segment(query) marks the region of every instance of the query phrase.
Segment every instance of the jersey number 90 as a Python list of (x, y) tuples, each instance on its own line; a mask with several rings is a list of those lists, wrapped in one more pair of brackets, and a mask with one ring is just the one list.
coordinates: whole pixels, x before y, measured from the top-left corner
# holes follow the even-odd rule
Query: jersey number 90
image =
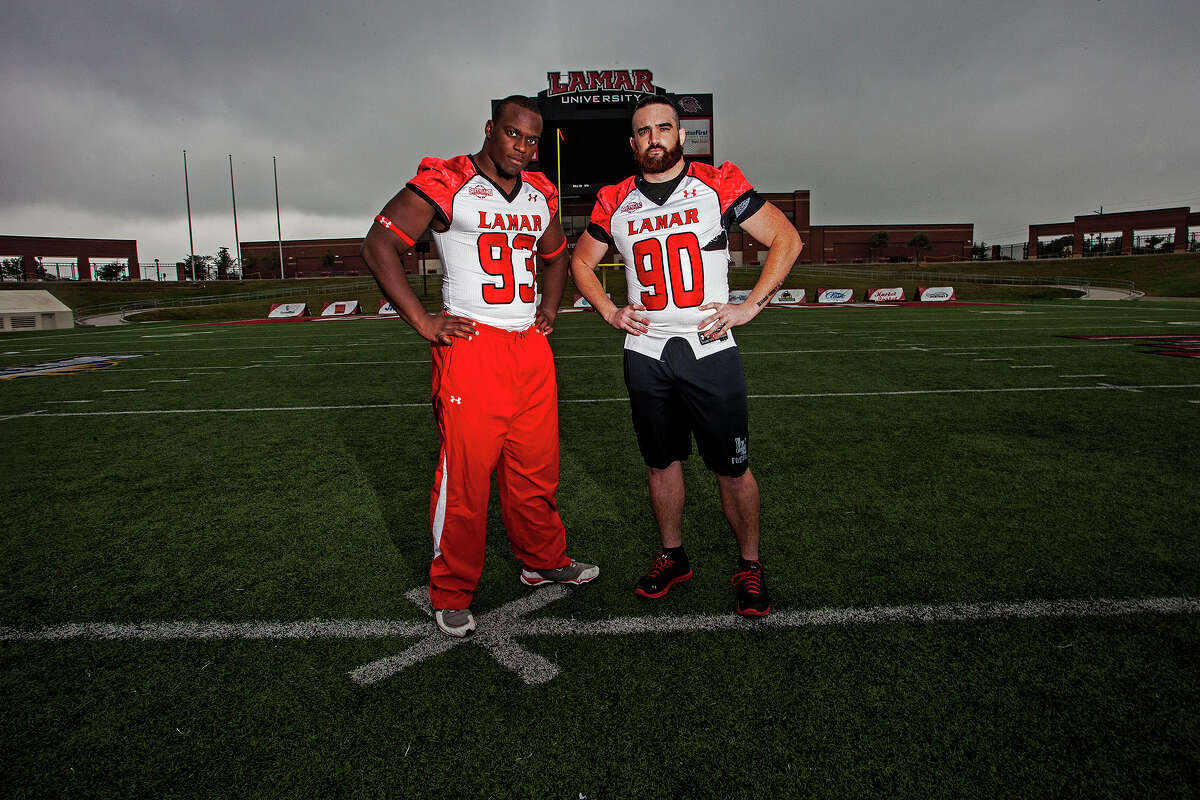
[[(484, 272), (501, 279), (499, 284), (483, 284), (482, 289), (482, 299), (489, 304), (511, 304), (518, 293), (522, 303), (533, 303), (535, 299), (534, 279), (535, 275), (534, 249), (537, 241), (530, 234), (519, 234), (514, 236), (510, 247), (507, 233), (490, 232), (479, 235), (478, 252), (479, 262)], [(525, 260), (523, 267), (528, 273), (528, 282), (518, 282), (513, 258), (517, 250), (529, 251), (529, 255)]]
[[(668, 305), (669, 299), (673, 299), (675, 307), (688, 308), (700, 306), (704, 296), (702, 257), (698, 239), (693, 232), (679, 232), (668, 236), (663, 240), (652, 238), (639, 240), (632, 247), (638, 281), (648, 289), (641, 293), (641, 303), (649, 311), (664, 310)], [(683, 259), (685, 253), (689, 264), (690, 280), (685, 281)], [(669, 279), (670, 292), (668, 297), (667, 283)], [(664, 271), (664, 250), (666, 266)]]

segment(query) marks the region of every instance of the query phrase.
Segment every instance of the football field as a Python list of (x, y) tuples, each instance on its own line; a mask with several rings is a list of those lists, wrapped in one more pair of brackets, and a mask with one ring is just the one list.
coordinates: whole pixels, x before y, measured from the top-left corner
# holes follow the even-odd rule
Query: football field
[[(769, 309), (738, 332), (750, 395), (750, 463), (762, 489), (763, 560), (776, 612), (763, 621), (732, 614), (736, 550), (711, 478), (696, 455), (688, 463), (684, 537), (696, 577), (654, 602), (631, 593), (656, 551), (657, 537), (622, 380), (621, 337), (594, 314), (561, 314), (552, 338), (559, 382), (562, 456), (559, 502), (571, 556), (601, 566), (600, 579), (585, 587), (529, 589), (520, 583), (493, 497), (487, 563), (474, 606), (480, 634), (460, 642), (434, 632), (422, 593), (430, 558), (429, 493), (438, 444), (429, 401), (429, 347), (399, 319), (232, 325), (152, 324), (4, 336), (0, 341), (0, 489), (6, 526), (0, 543), (1, 793), (6, 797), (111, 796), (209, 797), (790, 798), (1196, 797), (1200, 778), (1200, 304), (1061, 302), (991, 305)], [(10, 368), (79, 359), (66, 373), (18, 377)]]

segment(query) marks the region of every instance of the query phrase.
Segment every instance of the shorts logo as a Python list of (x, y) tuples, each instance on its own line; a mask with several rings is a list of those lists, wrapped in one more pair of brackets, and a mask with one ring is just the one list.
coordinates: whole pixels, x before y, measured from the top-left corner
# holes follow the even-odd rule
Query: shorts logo
[(644, 205), (639, 201), (631, 201), (620, 208), (620, 213), (631, 213), (641, 209)]
[(704, 331), (698, 333), (698, 337), (699, 341), (702, 346), (714, 343), (715, 342), (722, 342), (727, 340), (729, 336), (728, 330), (719, 337), (711, 337)]
[(461, 405), (462, 403), (462, 398), (460, 397), (451, 395), (449, 398), (449, 403)]
[(734, 444), (735, 456), (731, 459), (731, 463), (736, 464), (744, 463), (747, 459), (747, 439), (740, 437), (734, 437)]
[(493, 188), (480, 184), (474, 184), (468, 189), (468, 193), (479, 198), (490, 198), (494, 193)]

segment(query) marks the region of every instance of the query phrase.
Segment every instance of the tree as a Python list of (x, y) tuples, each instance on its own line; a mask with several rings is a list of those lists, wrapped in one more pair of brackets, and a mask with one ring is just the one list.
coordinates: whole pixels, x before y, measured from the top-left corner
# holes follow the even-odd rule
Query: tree
[(23, 259), (20, 257), (4, 258), (0, 263), (0, 280), (6, 280), (11, 277), (14, 281), (21, 281), (24, 277)]
[(983, 260), (987, 258), (987, 244), (984, 240), (977, 243), (973, 243), (971, 251), (972, 258), (978, 260)]
[(924, 233), (916, 233), (906, 244), (913, 248), (915, 253), (915, 262), (920, 265), (921, 252), (932, 248), (932, 244), (928, 236)]
[(868, 240), (868, 251), (873, 254), (879, 251), (885, 251), (889, 243), (889, 237), (887, 231), (880, 231), (871, 235)]
[(126, 265), (119, 262), (109, 262), (95, 266), (95, 274), (98, 279), (105, 281), (117, 281), (126, 280), (127, 276), (125, 275)]
[(215, 258), (216, 275), (218, 280), (224, 280), (229, 276), (229, 272), (236, 266), (236, 260), (231, 257), (228, 247), (223, 246), (218, 248)]
[(332, 251), (327, 251), (322, 258), (322, 264), (327, 271), (332, 271), (336, 262), (336, 258)]
[(192, 257), (186, 256), (177, 263), (180, 273), (181, 279), (185, 279), (197, 281), (204, 281), (211, 277), (210, 272), (214, 259), (212, 256), (207, 256), (197, 255), (195, 257), (194, 264), (188, 265)]

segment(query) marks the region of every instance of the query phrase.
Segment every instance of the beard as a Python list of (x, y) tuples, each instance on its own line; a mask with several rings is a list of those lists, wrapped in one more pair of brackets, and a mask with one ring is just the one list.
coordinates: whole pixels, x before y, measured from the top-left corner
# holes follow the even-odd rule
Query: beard
[(652, 155), (649, 151), (637, 153), (635, 159), (639, 168), (643, 173), (658, 174), (667, 171), (676, 165), (683, 157), (682, 144), (676, 142), (673, 148), (668, 149), (661, 153)]

